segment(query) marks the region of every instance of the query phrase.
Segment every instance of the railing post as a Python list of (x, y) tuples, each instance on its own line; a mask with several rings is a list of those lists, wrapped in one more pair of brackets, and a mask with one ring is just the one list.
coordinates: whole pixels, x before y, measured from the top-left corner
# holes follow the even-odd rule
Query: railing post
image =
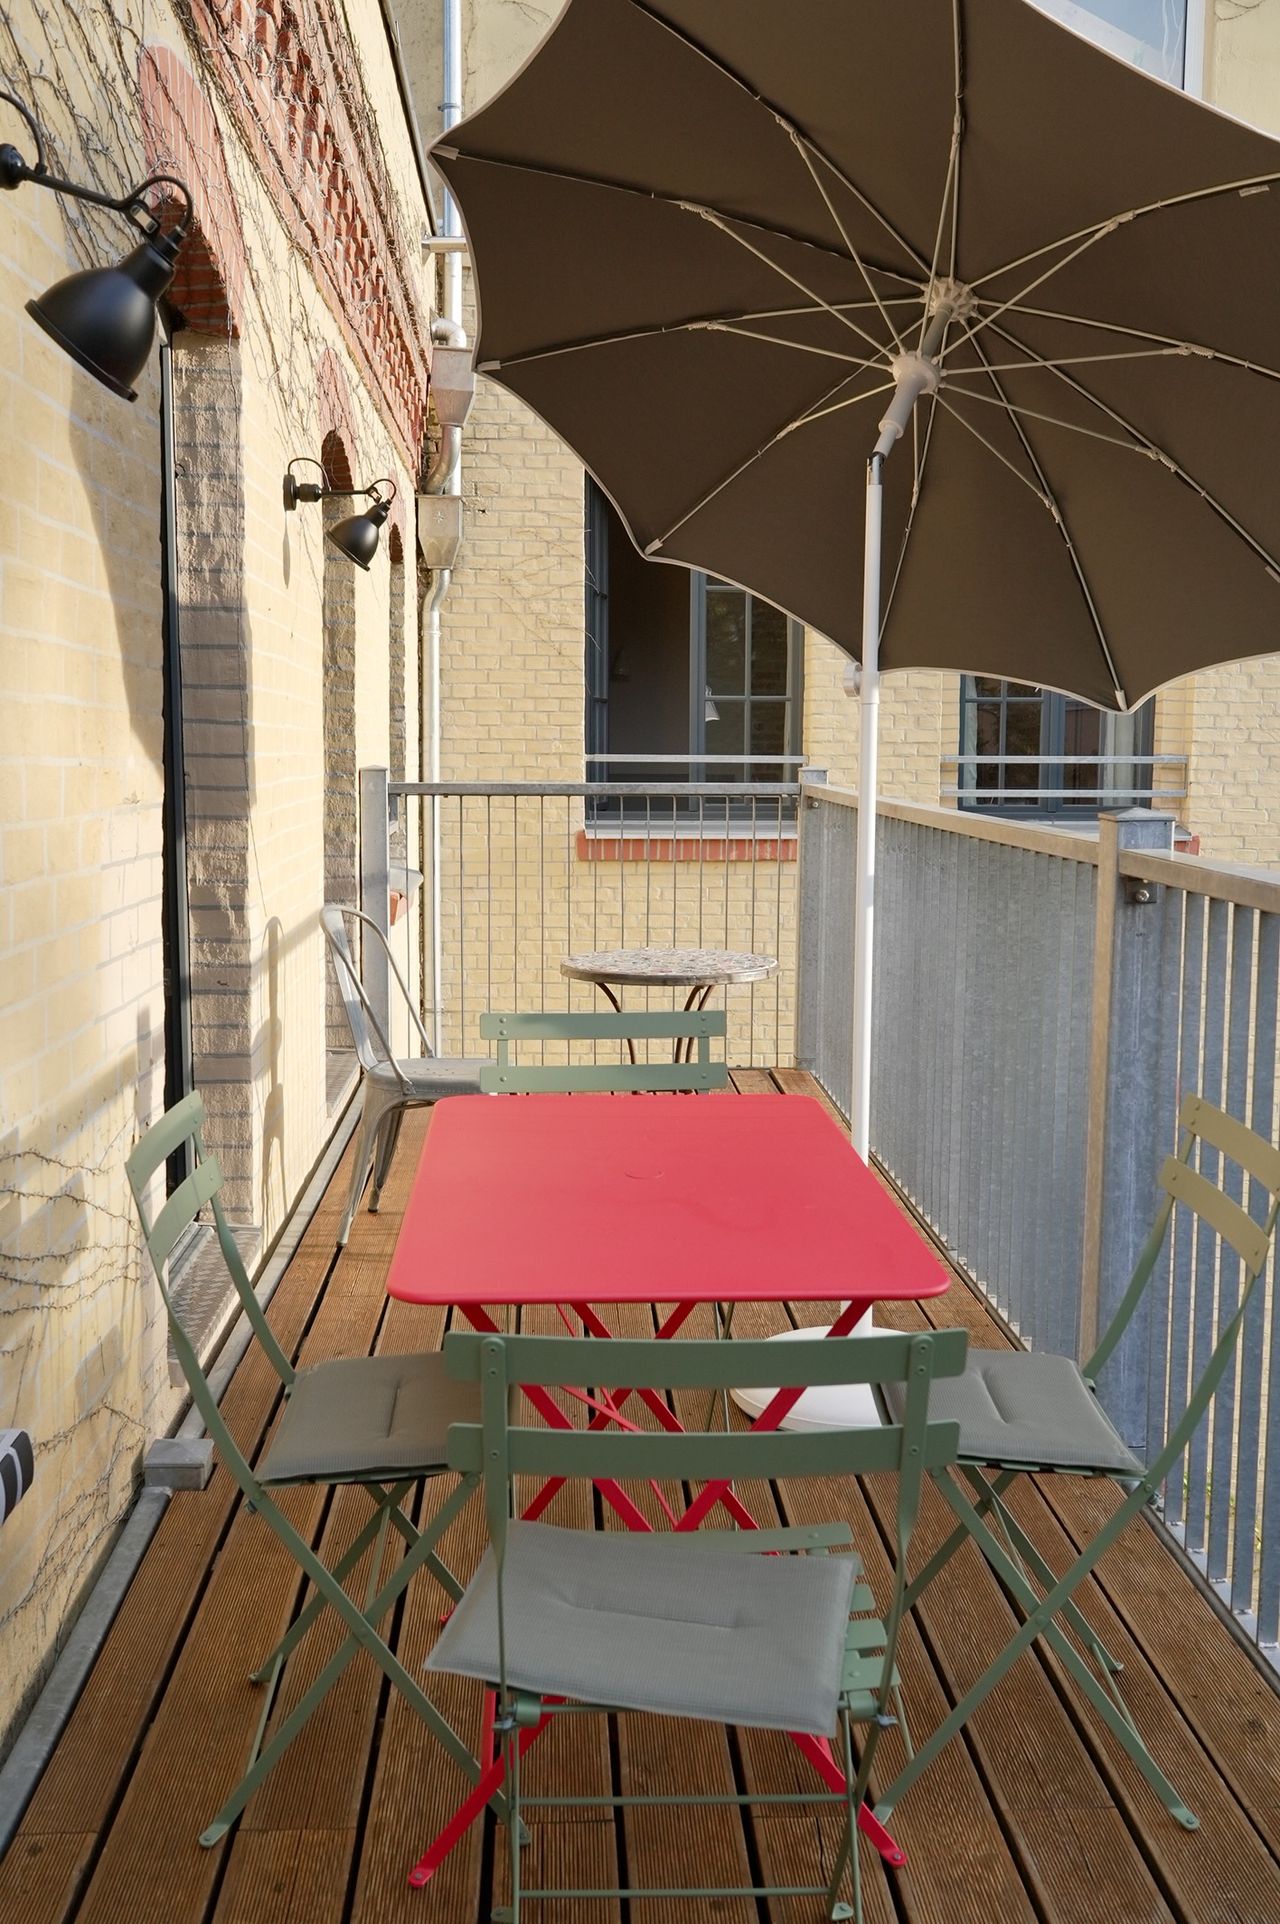
[[(1085, 1211), (1080, 1313), (1080, 1355), (1087, 1357), (1120, 1301), (1155, 1210), (1155, 1176), (1176, 1093), (1161, 1089), (1157, 1072), (1162, 920), (1157, 904), (1159, 889), (1139, 890), (1120, 871), (1121, 853), (1141, 849), (1172, 851), (1174, 817), (1135, 807), (1100, 816), (1084, 1199)], [(1106, 1371), (1104, 1397), (1109, 1414), (1128, 1441), (1140, 1450), (1146, 1446), (1145, 1336), (1142, 1310)]]
[(806, 767), (800, 771), (800, 792), (797, 805), (796, 949), (795, 1022), (794, 1049), (797, 1068), (813, 1072), (817, 1060), (822, 971), (824, 950), (820, 884), (821, 868), (813, 845), (820, 803), (805, 790), (827, 783), (826, 769)]
[[(390, 934), (389, 870), (389, 772), (387, 768), (368, 768), (360, 770), (360, 907), (388, 939)], [(394, 1047), (395, 1043), (390, 1034), (390, 977), (385, 953), (380, 944), (371, 941), (362, 946), (361, 973), (377, 1019)]]

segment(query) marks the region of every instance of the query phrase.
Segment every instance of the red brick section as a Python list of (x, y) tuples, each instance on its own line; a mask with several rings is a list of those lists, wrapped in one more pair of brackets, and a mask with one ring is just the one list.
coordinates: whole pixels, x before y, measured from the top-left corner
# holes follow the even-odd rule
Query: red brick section
[(353, 485), (351, 462), (359, 466), (362, 461), (353, 405), (346, 376), (340, 361), (331, 349), (326, 347), (318, 358), (316, 366), (317, 418), (323, 447), (320, 457), (327, 473), (329, 486), (350, 489)]
[[(340, 470), (334, 469), (327, 454), (320, 456), (334, 486), (351, 487), (366, 485), (386, 473), (389, 463), (384, 457), (370, 457), (377, 465), (366, 469), (366, 458), (360, 450), (349, 386), (341, 362), (331, 349), (326, 347), (318, 358), (316, 377), (318, 404), (317, 412), (322, 441), (337, 436), (341, 465)], [(405, 496), (397, 491), (388, 525), (398, 534), (403, 546), (407, 538), (407, 510)], [(339, 471), (347, 477), (344, 481), (336, 478)]]
[(193, 194), (193, 223), (181, 252), (169, 299), (192, 331), (236, 338), (245, 274), (244, 238), (228, 173), (221, 137), (212, 110), (192, 73), (167, 46), (147, 46), (139, 55), (139, 81), (148, 172), (172, 172), (187, 182)]
[(313, 273), (361, 366), (411, 469), (418, 467), (429, 374), (428, 324), (398, 256), (399, 233), (390, 179), (350, 54), (344, 24), (331, 0), (196, 0), (193, 19), (214, 59), (238, 129), (259, 162), (279, 213), (311, 265)]

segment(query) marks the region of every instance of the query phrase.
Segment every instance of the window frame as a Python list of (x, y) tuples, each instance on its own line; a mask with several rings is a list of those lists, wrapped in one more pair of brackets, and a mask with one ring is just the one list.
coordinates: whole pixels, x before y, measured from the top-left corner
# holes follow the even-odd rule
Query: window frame
[[(1076, 802), (1061, 794), (1045, 795), (1035, 791), (1066, 789), (1066, 728), (1070, 703), (1079, 699), (1048, 688), (1033, 691), (1033, 685), (966, 673), (961, 676), (959, 699), (959, 756), (976, 754), (976, 713), (982, 703), (999, 702), (1001, 716), (1000, 747), (984, 759), (1007, 768), (1007, 721), (1009, 701), (1040, 706), (1039, 778), (1027, 800), (989, 800), (976, 793), (966, 794), (966, 781), (976, 782), (978, 764), (957, 761), (956, 804), (961, 811), (997, 816), (1007, 820), (1091, 822), (1107, 809), (1119, 806), (1148, 806), (1155, 768), (1149, 763), (1135, 766), (1133, 787), (1143, 792), (1126, 794), (1122, 800), (1098, 793)], [(1101, 710), (1104, 732), (1108, 721), (1131, 721), (1134, 738), (1126, 753), (1130, 757), (1149, 757), (1153, 754), (1155, 697), (1151, 697), (1127, 716), (1112, 716)], [(999, 681), (999, 693), (978, 695), (979, 680)], [(1099, 787), (1108, 772), (1100, 758), (1114, 751), (1099, 746)], [(996, 787), (1009, 787), (1007, 781), (999, 780)]]

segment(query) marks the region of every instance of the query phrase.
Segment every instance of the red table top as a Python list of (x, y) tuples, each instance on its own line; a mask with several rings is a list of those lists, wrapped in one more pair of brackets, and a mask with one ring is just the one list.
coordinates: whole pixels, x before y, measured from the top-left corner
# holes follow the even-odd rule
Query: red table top
[(424, 1304), (604, 1303), (808, 1299), (894, 1300), (934, 1297), (950, 1286), (948, 1272), (854, 1152), (847, 1138), (814, 1098), (578, 1095), (453, 1097), (435, 1106), (386, 1285), (392, 1297)]

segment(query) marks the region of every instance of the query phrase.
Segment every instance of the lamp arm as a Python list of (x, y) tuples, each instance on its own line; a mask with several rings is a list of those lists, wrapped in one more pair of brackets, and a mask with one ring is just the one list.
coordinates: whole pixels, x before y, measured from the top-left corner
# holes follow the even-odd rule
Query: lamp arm
[(33, 166), (9, 143), (0, 144), (0, 189), (12, 191), (22, 184), (31, 182), (80, 201), (122, 214), (150, 238), (160, 232), (160, 223), (142, 199), (147, 190), (158, 185), (177, 187), (185, 203), (181, 217), (170, 236), (179, 243), (185, 236), (193, 212), (193, 197), (187, 184), (177, 176), (159, 173), (148, 177), (123, 196), (115, 197), (49, 173), (39, 128), (32, 114), (18, 98), (6, 90), (0, 89), (0, 99), (13, 106), (25, 121), (36, 143), (37, 159)]
[[(397, 487), (394, 477), (380, 477), (363, 489), (354, 492), (380, 499), (394, 500), (397, 493)], [(389, 497), (383, 496), (379, 491), (384, 488), (390, 488), (391, 492)]]

